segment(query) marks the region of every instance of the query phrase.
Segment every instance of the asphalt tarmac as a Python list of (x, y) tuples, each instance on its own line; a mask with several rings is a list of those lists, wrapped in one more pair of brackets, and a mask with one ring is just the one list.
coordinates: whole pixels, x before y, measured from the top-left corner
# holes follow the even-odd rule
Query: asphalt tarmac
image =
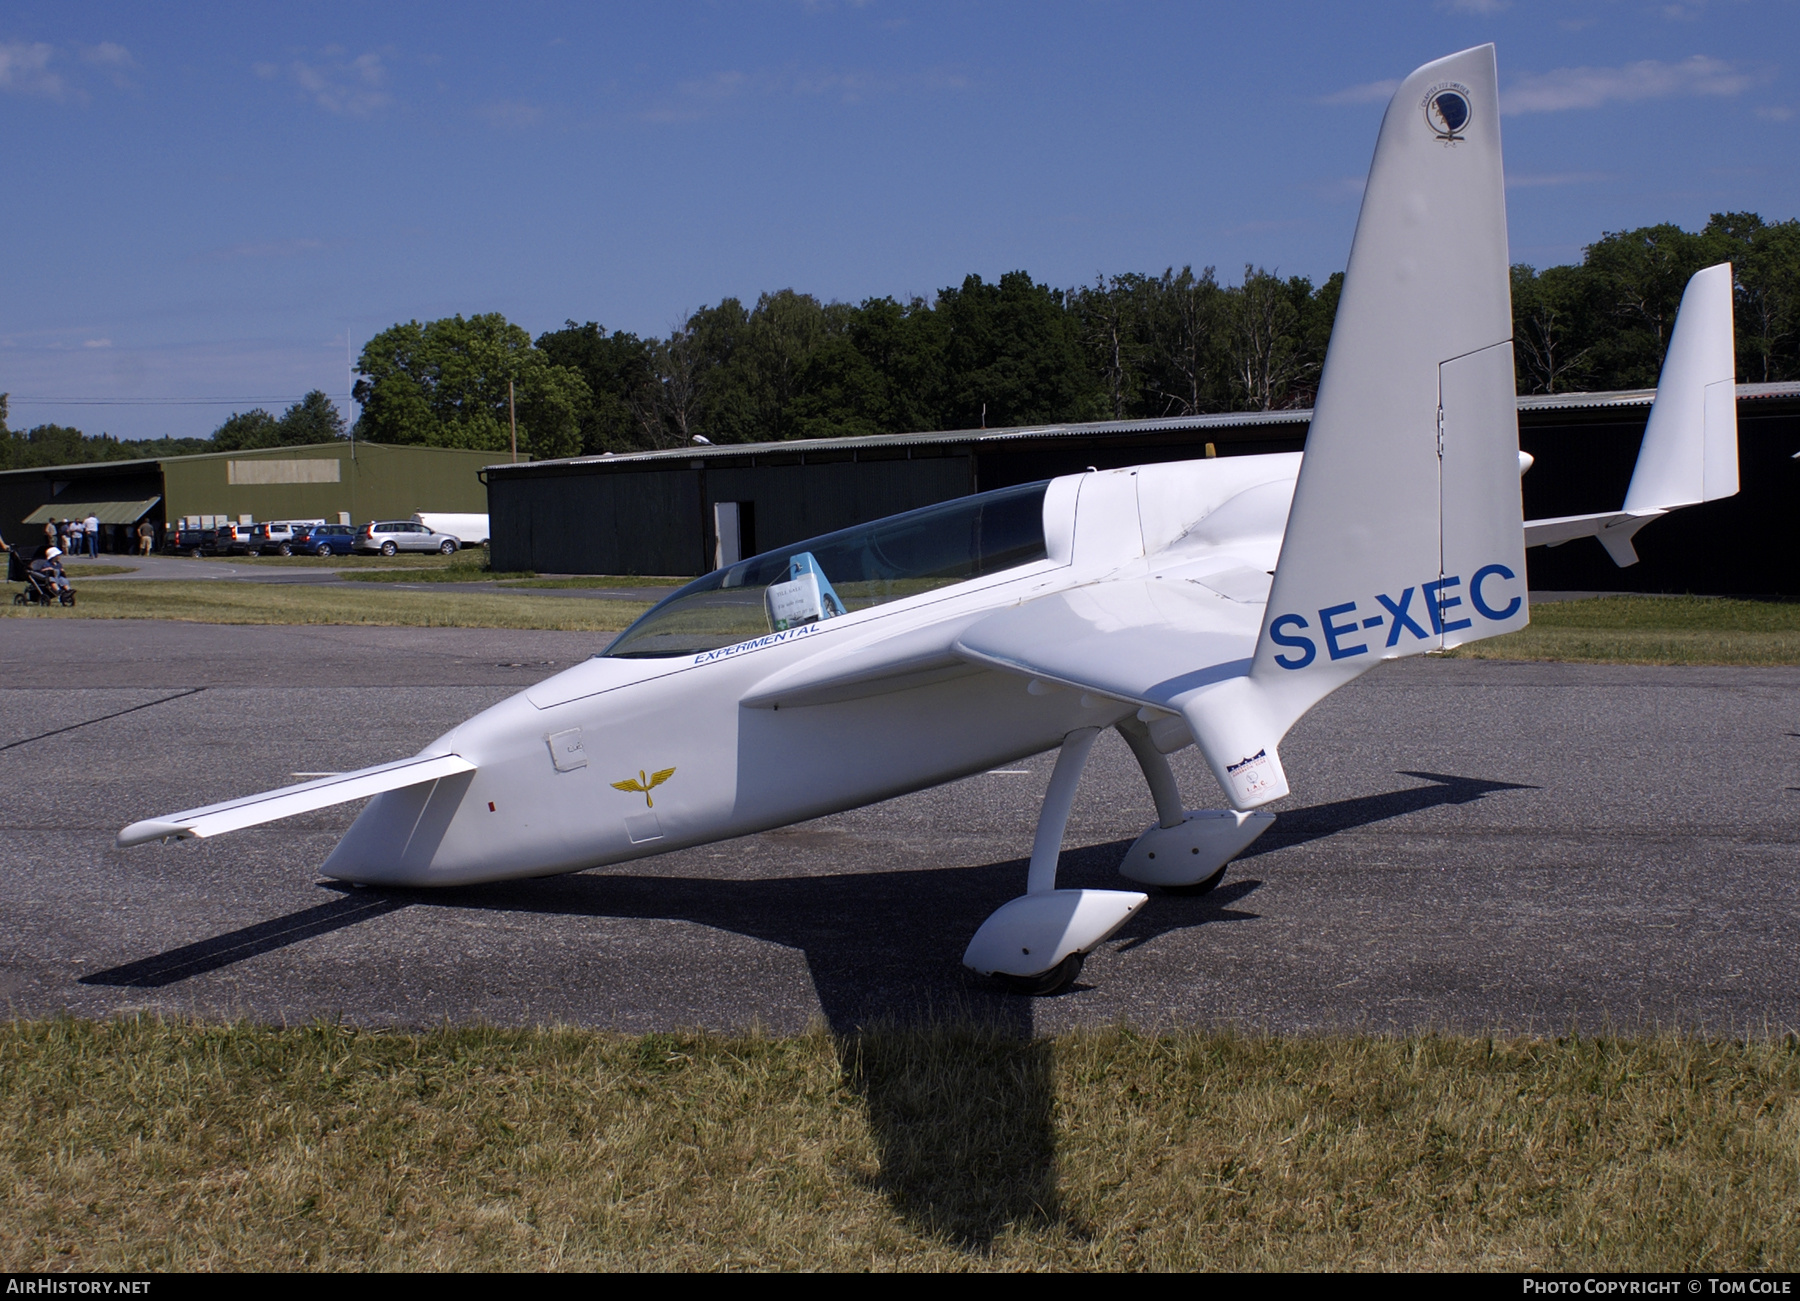
[[(13, 1013), (103, 1015), (134, 1009), (293, 1024), (323, 1018), (370, 1025), (570, 1023), (633, 1030), (681, 1027), (799, 1029), (821, 1018), (841, 1031), (872, 1020), (971, 1014), (1046, 1033), (1077, 1025), (1206, 1023), (1279, 1031), (1440, 1029), (1498, 1033), (1674, 1027), (1761, 1035), (1800, 1027), (1795, 968), (1800, 898), (1800, 669), (1670, 669), (1416, 660), (1385, 666), (1329, 698), (1294, 730), (1282, 752), (1297, 794), (1277, 807), (1278, 822), (1203, 899), (1155, 896), (1130, 927), (1093, 953), (1075, 990), (1047, 1000), (1010, 997), (959, 966), (963, 944), (992, 909), (1019, 892), (1050, 755), (929, 792), (759, 836), (568, 877), (435, 894), (342, 889), (316, 872), (357, 805), (200, 842), (114, 850), (114, 832), (129, 821), (406, 755), (473, 712), (593, 652), (606, 635), (449, 629), (299, 628), (47, 619), (0, 623), (0, 992)], [(1153, 811), (1126, 747), (1110, 734), (1096, 747), (1070, 822), (1060, 884), (1117, 887), (1116, 863)], [(1211, 779), (1190, 750), (1174, 760), (1190, 805), (1218, 803)]]

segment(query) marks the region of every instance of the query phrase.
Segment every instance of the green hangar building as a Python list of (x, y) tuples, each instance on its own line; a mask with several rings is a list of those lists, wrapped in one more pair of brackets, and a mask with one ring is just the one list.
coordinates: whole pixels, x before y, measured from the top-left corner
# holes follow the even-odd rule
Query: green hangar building
[[(1215, 456), (1303, 450), (1312, 412), (1287, 410), (1140, 420), (678, 448), (487, 467), (492, 558), (495, 569), (582, 574), (694, 576), (746, 556), (891, 514), (972, 493), (1080, 471)], [(1638, 536), (1640, 564), (1620, 570), (1592, 538), (1527, 553), (1533, 589), (1800, 595), (1800, 383), (1739, 384), (1740, 494), (1675, 513)], [(1524, 516), (1531, 519), (1618, 510), (1627, 491), (1654, 393), (1642, 390), (1518, 398), (1519, 445), (1536, 460), (1522, 481)]]
[(116, 552), (132, 550), (138, 525), (147, 518), (157, 529), (158, 544), (169, 524), (314, 519), (348, 523), (407, 518), (417, 511), (485, 513), (488, 497), (479, 472), (494, 459), (494, 452), (339, 441), (333, 443), (0, 471), (0, 533), (10, 541), (30, 541), (47, 520), (95, 516), (103, 523), (103, 549)]

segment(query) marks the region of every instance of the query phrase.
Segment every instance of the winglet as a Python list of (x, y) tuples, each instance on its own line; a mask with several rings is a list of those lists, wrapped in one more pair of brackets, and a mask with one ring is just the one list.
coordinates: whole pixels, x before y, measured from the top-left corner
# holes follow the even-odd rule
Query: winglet
[(1595, 536), (1618, 566), (1629, 567), (1639, 560), (1632, 541), (1637, 532), (1671, 510), (1734, 495), (1739, 489), (1733, 313), (1732, 264), (1722, 263), (1695, 273), (1684, 291), (1630, 486), (1620, 511), (1527, 521), (1524, 528), (1526, 546), (1556, 546), (1579, 537)]
[(1739, 488), (1735, 392), (1735, 344), (1733, 326), (1733, 277), (1731, 263), (1722, 263), (1695, 273), (1684, 291), (1634, 473), (1622, 509), (1627, 514), (1667, 510), (1733, 495)]

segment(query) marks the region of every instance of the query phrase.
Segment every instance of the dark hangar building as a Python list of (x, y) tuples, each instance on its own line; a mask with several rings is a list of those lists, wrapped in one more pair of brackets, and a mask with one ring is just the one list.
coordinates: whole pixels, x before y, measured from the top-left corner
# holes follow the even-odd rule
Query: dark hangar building
[[(709, 446), (486, 467), (493, 568), (553, 573), (693, 576), (764, 550), (954, 497), (1081, 471), (1205, 457), (1303, 450), (1312, 412), (1293, 410), (1160, 419)], [(1676, 512), (1638, 535), (1639, 565), (1617, 569), (1593, 538), (1527, 553), (1534, 590), (1593, 590), (1800, 595), (1800, 383), (1738, 385), (1741, 490), (1737, 496)], [(1527, 519), (1617, 510), (1629, 484), (1654, 392), (1643, 390), (1519, 398), (1520, 447), (1536, 459), (1522, 484)]]

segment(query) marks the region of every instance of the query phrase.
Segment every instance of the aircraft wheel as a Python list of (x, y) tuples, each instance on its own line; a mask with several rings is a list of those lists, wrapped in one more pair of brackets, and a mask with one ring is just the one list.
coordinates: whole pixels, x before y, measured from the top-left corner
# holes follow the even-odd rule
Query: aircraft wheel
[(1172, 886), (1167, 885), (1160, 887), (1163, 893), (1174, 896), (1193, 897), (1208, 894), (1220, 884), (1229, 864), (1222, 866), (1210, 876), (1201, 881), (1186, 885)]
[(1073, 984), (1082, 969), (1086, 955), (1078, 952), (1068, 956), (1048, 971), (1032, 976), (1006, 975), (1002, 978), (1009, 992), (1030, 997), (1049, 996), (1060, 992)]

